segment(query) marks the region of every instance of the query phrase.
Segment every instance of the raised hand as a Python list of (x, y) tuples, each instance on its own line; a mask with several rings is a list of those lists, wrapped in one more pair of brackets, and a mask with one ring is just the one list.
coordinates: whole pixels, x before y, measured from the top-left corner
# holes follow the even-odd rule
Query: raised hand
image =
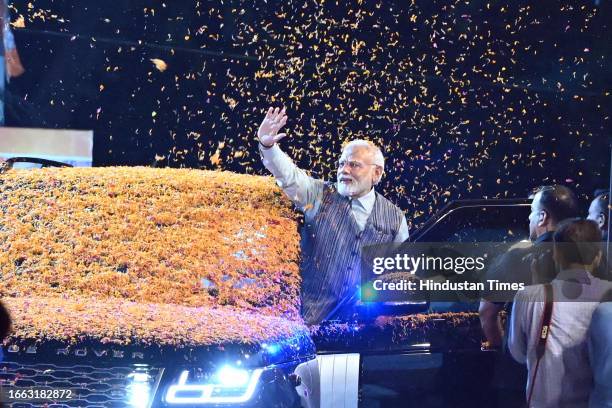
[(287, 116), (285, 112), (285, 108), (280, 109), (270, 107), (267, 112), (265, 117), (260, 126), (257, 133), (257, 136), (261, 144), (265, 147), (270, 147), (286, 136), (286, 133), (278, 133), (281, 128), (286, 124)]

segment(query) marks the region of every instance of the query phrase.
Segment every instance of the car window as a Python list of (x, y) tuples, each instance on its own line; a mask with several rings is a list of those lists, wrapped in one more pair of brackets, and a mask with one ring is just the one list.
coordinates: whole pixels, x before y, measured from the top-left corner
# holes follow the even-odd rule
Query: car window
[(515, 205), (479, 205), (459, 207), (450, 211), (439, 219), (436, 223), (417, 239), (421, 242), (515, 242), (528, 239), (529, 235), (528, 228), (528, 216), (531, 208), (527, 205), (513, 204)]

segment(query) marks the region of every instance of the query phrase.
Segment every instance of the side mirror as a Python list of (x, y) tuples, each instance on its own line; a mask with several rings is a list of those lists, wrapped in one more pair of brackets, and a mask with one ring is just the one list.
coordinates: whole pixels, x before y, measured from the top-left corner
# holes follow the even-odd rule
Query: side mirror
[(0, 165), (0, 172), (2, 172), (16, 167), (14, 163), (25, 163), (25, 168), (31, 168), (54, 167), (73, 167), (72, 165), (65, 163), (46, 159), (30, 157), (13, 157), (8, 159)]

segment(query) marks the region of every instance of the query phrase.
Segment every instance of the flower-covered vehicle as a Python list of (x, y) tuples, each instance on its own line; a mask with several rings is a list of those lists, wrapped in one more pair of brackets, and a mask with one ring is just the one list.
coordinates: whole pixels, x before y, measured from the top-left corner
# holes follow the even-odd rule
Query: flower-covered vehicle
[[(270, 178), (191, 170), (135, 168), (51, 168), (35, 170), (6, 170), (0, 176), (0, 294), (13, 319), (13, 330), (3, 347), (5, 360), (0, 363), (0, 380), (5, 400), (19, 406), (141, 407), (200, 406), (307, 407), (318, 401), (317, 367), (313, 342), (299, 316), (299, 238), (294, 213)], [(59, 395), (35, 394), (41, 390), (64, 391)]]

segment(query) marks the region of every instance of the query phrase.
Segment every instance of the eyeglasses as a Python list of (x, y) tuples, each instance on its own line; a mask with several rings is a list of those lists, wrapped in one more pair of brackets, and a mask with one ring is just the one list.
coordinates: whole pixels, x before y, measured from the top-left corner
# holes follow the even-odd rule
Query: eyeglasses
[(337, 168), (340, 169), (346, 166), (347, 167), (351, 170), (359, 170), (363, 168), (365, 166), (378, 166), (375, 164), (367, 164), (356, 161), (350, 161), (340, 160), (335, 164), (337, 164)]

